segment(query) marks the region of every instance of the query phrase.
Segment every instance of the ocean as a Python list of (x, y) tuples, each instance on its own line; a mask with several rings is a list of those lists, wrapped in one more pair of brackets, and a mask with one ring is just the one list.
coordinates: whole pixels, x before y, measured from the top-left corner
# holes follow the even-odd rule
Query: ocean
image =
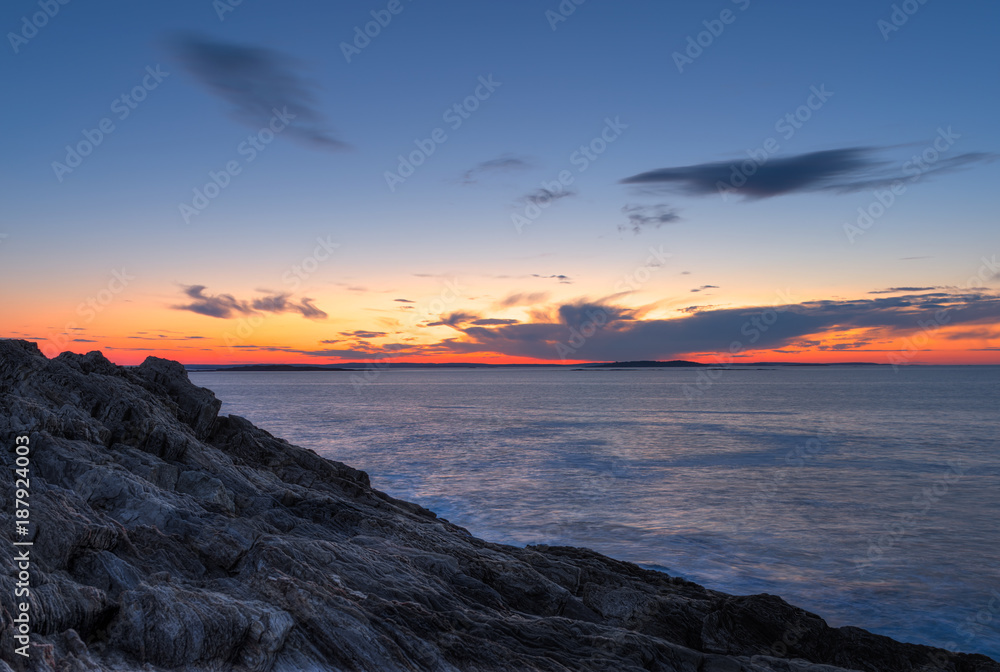
[(370, 473), (374, 486), (394, 496), (419, 503), (482, 538), (499, 543), (583, 546), (733, 594), (772, 593), (819, 615), (835, 626), (854, 625), (904, 641), (1000, 656), (1000, 367), (769, 367), (706, 372), (693, 369), (577, 370), (548, 368), (377, 370), (366, 376), (342, 372), (191, 372), (193, 382), (213, 390), (223, 402), (222, 412), (240, 415), (278, 436)]

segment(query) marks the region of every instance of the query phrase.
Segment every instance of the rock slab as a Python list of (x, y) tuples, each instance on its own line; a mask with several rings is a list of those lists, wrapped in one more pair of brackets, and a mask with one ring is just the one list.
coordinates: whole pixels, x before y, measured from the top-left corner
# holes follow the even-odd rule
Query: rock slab
[(278, 439), (237, 416), (219, 416), (220, 403), (211, 392), (191, 384), (181, 364), (151, 357), (138, 367), (117, 367), (97, 352), (48, 359), (30, 342), (0, 339), (0, 527), (14, 540), (15, 437), (28, 435), (30, 444), (30, 596), (31, 640), (27, 658), (17, 655), (15, 546), (0, 541), (0, 670), (63, 671), (117, 670), (254, 671), (392, 671), (821, 672), (1000, 672), (1000, 665), (988, 658), (902, 643), (855, 628), (830, 628), (822, 619), (770, 595), (735, 597), (578, 548), (537, 546), (518, 548), (484, 542), (415, 504), (397, 500), (371, 487), (367, 474)]

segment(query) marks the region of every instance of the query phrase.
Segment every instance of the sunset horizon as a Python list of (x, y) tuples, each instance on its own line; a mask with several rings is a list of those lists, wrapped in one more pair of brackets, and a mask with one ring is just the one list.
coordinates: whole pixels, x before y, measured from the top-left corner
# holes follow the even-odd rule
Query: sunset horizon
[(237, 671), (620, 672), (700, 670), (832, 672), (1000, 672), (1000, 126), (997, 122), (1000, 1), (776, 0), (357, 0), (109, 2), (6, 0), (0, 8), (0, 70), (7, 93), (0, 220), (0, 492), (0, 566), (0, 671)]

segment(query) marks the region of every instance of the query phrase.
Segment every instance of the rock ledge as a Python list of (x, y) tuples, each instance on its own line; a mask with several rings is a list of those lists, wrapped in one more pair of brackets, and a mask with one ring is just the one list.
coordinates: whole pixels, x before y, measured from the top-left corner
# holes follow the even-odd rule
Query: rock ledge
[(15, 654), (14, 595), (17, 572), (13, 545), (0, 543), (0, 670), (88, 670), (285, 671), (313, 670), (572, 671), (808, 672), (867, 671), (1000, 672), (1000, 665), (985, 657), (905, 644), (855, 628), (829, 628), (822, 619), (770, 595), (735, 597), (578, 548), (537, 546), (517, 548), (484, 542), (419, 506), (392, 498), (372, 488), (366, 474), (276, 438), (238, 416), (219, 416), (220, 403), (210, 391), (194, 386), (178, 363), (150, 357), (139, 367), (117, 367), (97, 352), (46, 359), (32, 342), (0, 340), (1, 528), (14, 538), (14, 437), (30, 438), (31, 590), (28, 600), (32, 627), (30, 659)]

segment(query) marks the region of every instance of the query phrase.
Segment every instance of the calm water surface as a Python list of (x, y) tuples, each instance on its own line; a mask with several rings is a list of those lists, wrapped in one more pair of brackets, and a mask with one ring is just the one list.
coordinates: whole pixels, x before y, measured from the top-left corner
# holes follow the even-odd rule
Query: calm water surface
[(538, 543), (584, 546), (737, 594), (769, 592), (823, 616), (833, 625), (853, 624), (904, 640), (1000, 656), (1000, 367), (806, 368), (724, 371), (695, 398), (685, 394), (697, 380), (695, 370), (574, 371), (549, 369), (381, 371), (370, 384), (353, 385), (351, 373), (191, 373), (192, 381), (215, 391), (224, 403), (223, 412), (241, 415), (280, 437), (369, 472), (375, 487), (425, 506), (487, 540), (520, 545)]

